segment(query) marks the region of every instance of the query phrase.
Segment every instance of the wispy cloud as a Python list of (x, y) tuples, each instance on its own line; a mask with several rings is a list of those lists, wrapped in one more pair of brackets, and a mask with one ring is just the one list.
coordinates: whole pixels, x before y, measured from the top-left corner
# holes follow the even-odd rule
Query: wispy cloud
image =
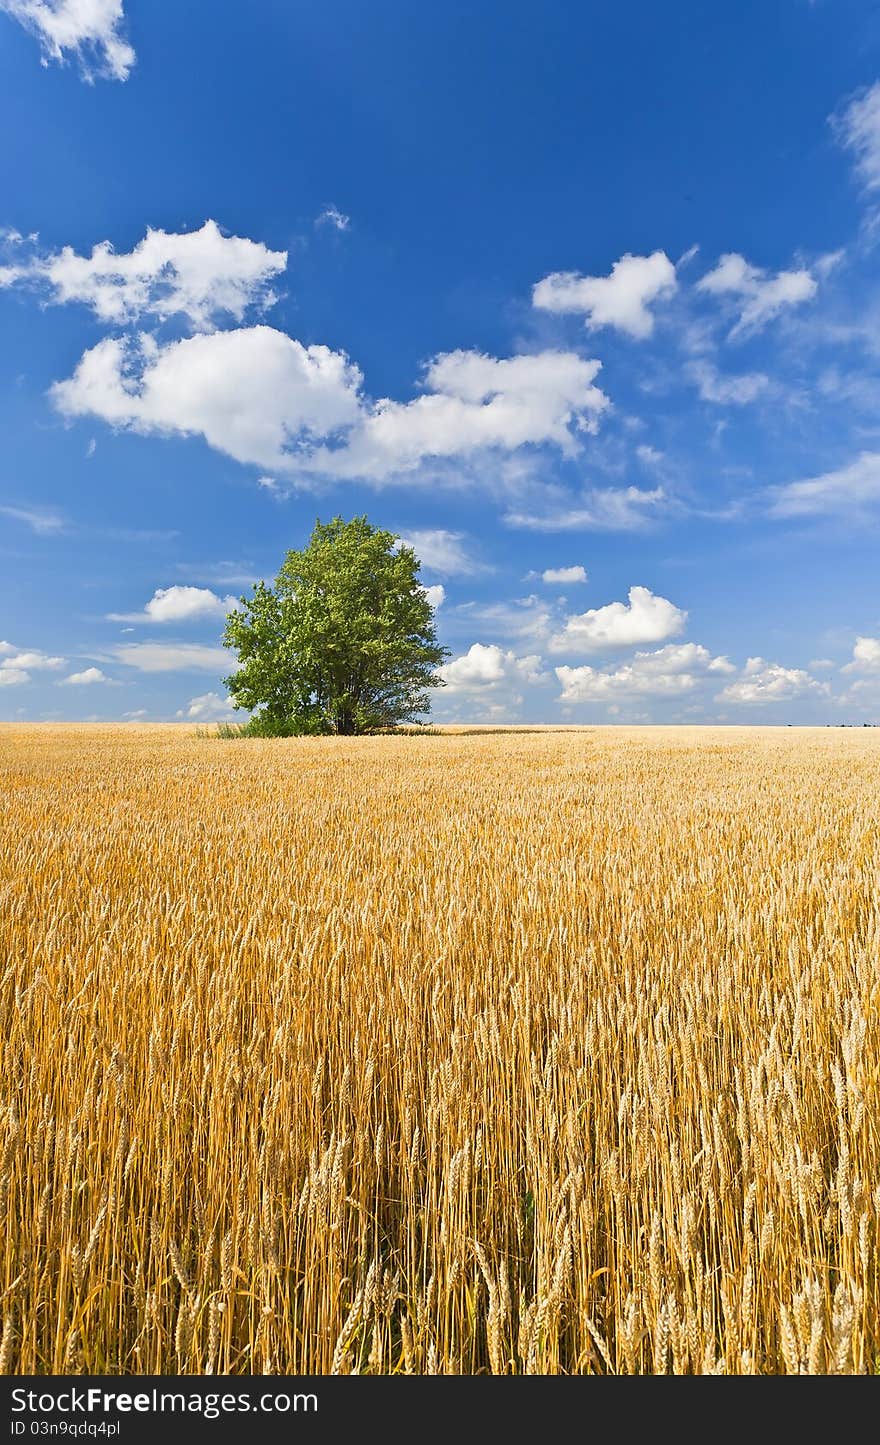
[(779, 518), (792, 518), (834, 514), (844, 516), (857, 517), (877, 508), (880, 503), (880, 452), (865, 451), (846, 466), (771, 489), (769, 515)]
[(213, 673), (224, 672), (230, 668), (231, 654), (222, 648), (188, 643), (169, 643), (143, 642), (117, 645), (112, 651), (113, 657), (124, 665), (146, 673), (188, 671)]
[(511, 527), (545, 533), (569, 531), (641, 531), (662, 512), (669, 502), (666, 492), (660, 487), (648, 490), (629, 486), (622, 488), (589, 488), (572, 501), (564, 501), (558, 497), (542, 511), (509, 510), (502, 519)]
[(686, 363), (685, 374), (696, 386), (701, 399), (719, 405), (749, 405), (766, 393), (770, 385), (770, 379), (764, 372), (754, 372), (735, 375), (723, 375), (713, 363), (704, 358)]
[(800, 304), (813, 298), (817, 290), (817, 281), (806, 268), (771, 273), (750, 263), (738, 253), (729, 253), (722, 256), (715, 268), (700, 279), (696, 290), (731, 300), (740, 315), (728, 335), (732, 338), (760, 331), (786, 308)]
[(350, 217), (344, 213), (337, 207), (331, 204), (325, 207), (315, 219), (315, 226), (329, 225), (339, 232), (349, 231), (351, 224)]
[(50, 59), (63, 64), (70, 56), (78, 60), (84, 78), (89, 81), (99, 76), (121, 81), (127, 80), (135, 61), (135, 52), (123, 34), (123, 0), (0, 0), (0, 8), (34, 34), (40, 42), (44, 66)]
[(65, 531), (67, 527), (64, 517), (58, 513), (47, 508), (5, 505), (0, 505), (0, 513), (28, 527), (38, 535), (52, 535)]
[(406, 535), (400, 537), (400, 543), (414, 551), (423, 569), (430, 573), (443, 578), (473, 576), (492, 570), (471, 551), (465, 534), (447, 529), (428, 529), (407, 530)]
[(868, 191), (880, 189), (880, 80), (869, 87), (853, 95), (843, 107), (829, 119), (841, 145), (852, 154), (857, 174)]

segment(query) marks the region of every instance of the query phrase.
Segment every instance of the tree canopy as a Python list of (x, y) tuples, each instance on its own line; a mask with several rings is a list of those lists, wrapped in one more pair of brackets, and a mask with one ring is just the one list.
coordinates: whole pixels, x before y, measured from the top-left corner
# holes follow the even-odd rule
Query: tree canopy
[(261, 581), (227, 618), (223, 644), (238, 653), (239, 668), (224, 680), (235, 706), (253, 711), (253, 730), (271, 734), (358, 734), (376, 732), (407, 721), (416, 721), (430, 709), (429, 690), (444, 684), (436, 670), (449, 652), (437, 643), (433, 608), (418, 578), (419, 560), (393, 533), (372, 526), (364, 515), (346, 521), (338, 516), (325, 525), (317, 521), (307, 547), (288, 551), (272, 588)]

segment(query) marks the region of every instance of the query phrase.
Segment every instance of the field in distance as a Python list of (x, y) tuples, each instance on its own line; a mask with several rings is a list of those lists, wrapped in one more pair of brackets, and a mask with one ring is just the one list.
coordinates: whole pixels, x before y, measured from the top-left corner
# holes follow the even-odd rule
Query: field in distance
[(880, 731), (853, 729), (584, 729), (346, 739), (220, 741), (183, 727), (0, 727), (0, 1327), (0, 1372), (875, 1373), (880, 1369), (880, 971)]

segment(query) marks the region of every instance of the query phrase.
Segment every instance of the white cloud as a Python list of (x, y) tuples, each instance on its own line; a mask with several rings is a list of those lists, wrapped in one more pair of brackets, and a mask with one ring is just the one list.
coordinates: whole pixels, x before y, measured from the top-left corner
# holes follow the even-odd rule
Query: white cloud
[(831, 119), (841, 145), (853, 153), (857, 172), (867, 189), (874, 190), (880, 187), (880, 80), (865, 91), (851, 99), (841, 113)]
[(64, 665), (64, 659), (60, 657), (49, 656), (40, 651), (23, 651), (13, 650), (11, 654), (5, 655), (1, 666), (20, 668), (30, 671), (37, 670), (56, 670)]
[(760, 657), (751, 657), (747, 661), (740, 679), (728, 685), (718, 696), (718, 701), (752, 705), (768, 702), (788, 701), (812, 694), (828, 695), (830, 691), (828, 684), (820, 683), (804, 670), (784, 667), (777, 663), (769, 663)]
[(120, 32), (123, 21), (123, 0), (0, 0), (0, 8), (19, 22), (39, 39), (46, 64), (49, 58), (63, 64), (69, 52), (80, 62), (85, 78), (91, 80), (95, 74), (122, 81), (126, 80), (135, 62), (135, 52)]
[(769, 376), (760, 372), (744, 373), (737, 375), (722, 375), (712, 363), (706, 360), (695, 360), (686, 365), (685, 370), (688, 377), (697, 387), (701, 399), (718, 404), (746, 405), (755, 401), (769, 386)]
[(467, 549), (464, 543), (464, 534), (444, 529), (421, 529), (410, 532), (399, 539), (401, 545), (409, 547), (414, 551), (422, 567), (432, 573), (445, 577), (475, 575), (487, 569)]
[(512, 651), (505, 651), (496, 645), (474, 643), (466, 653), (441, 666), (438, 671), (445, 681), (447, 692), (477, 692), (513, 683), (533, 685), (545, 680), (539, 655), (519, 657)]
[(267, 468), (295, 466), (296, 448), (306, 446), (311, 436), (325, 436), (353, 423), (359, 415), (360, 372), (341, 354), (322, 346), (305, 347), (282, 332), (260, 324), (254, 327), (194, 336), (161, 346), (145, 336), (136, 344), (117, 338), (105, 339), (83, 355), (72, 378), (54, 385), (51, 392), (58, 411), (69, 417), (97, 415), (115, 427), (150, 433), (202, 435), (209, 445), (243, 463), (254, 463)]
[(181, 585), (174, 585), (167, 588), (158, 588), (141, 613), (108, 613), (108, 620), (125, 622), (172, 623), (220, 618), (238, 606), (238, 599), (233, 596), (220, 597), (210, 589)]
[(443, 605), (446, 596), (445, 587), (441, 584), (435, 584), (422, 588), (431, 607), (436, 610)]
[(27, 526), (38, 535), (50, 535), (59, 533), (65, 529), (65, 521), (60, 515), (47, 509), (35, 507), (20, 507), (4, 505), (0, 507), (0, 513), (22, 523)]
[(645, 466), (654, 467), (658, 466), (664, 461), (664, 453), (650, 445), (642, 444), (636, 447), (636, 454), (638, 458)]
[(575, 531), (640, 531), (652, 521), (652, 514), (662, 509), (667, 500), (663, 487), (647, 490), (629, 486), (624, 488), (595, 488), (584, 491), (573, 506), (556, 501), (544, 511), (532, 512), (513, 510), (506, 513), (503, 520), (510, 526), (538, 532)]
[(880, 638), (859, 636), (854, 646), (852, 660), (841, 669), (844, 673), (860, 672), (865, 673), (880, 673)]
[(716, 267), (697, 282), (697, 289), (705, 293), (736, 298), (740, 316), (730, 333), (730, 337), (760, 330), (786, 307), (799, 304), (813, 298), (817, 289), (817, 282), (806, 268), (790, 271), (779, 271), (774, 275), (749, 263), (739, 253), (727, 253), (721, 257)]
[[(575, 455), (581, 434), (594, 432), (608, 400), (594, 382), (602, 363), (557, 349), (503, 359), (461, 350), (439, 355), (425, 370), (422, 394), (405, 403), (386, 398), (371, 403), (361, 394), (362, 374), (344, 353), (301, 342), (269, 326), (257, 325), (162, 342), (150, 335), (105, 338), (82, 356), (72, 376), (54, 385), (51, 392), (56, 408), (68, 417), (98, 416), (114, 427), (149, 433), (200, 435), (214, 448), (266, 472), (260, 483), (281, 494), (276, 474), (301, 480), (360, 478), (380, 483), (407, 476), (429, 462), (439, 466), (481, 453), (512, 452), (527, 446), (552, 445)], [(249, 302), (266, 299), (265, 281), (287, 258), (252, 242), (223, 237), (211, 222), (199, 232), (177, 237), (154, 231), (128, 257), (116, 257), (106, 243), (86, 259), (66, 251), (44, 263), (32, 263), (42, 279), (50, 267), (55, 299), (86, 299), (106, 321), (126, 321), (145, 314), (186, 313), (193, 325), (207, 329), (218, 311), (240, 318)]]
[(712, 672), (735, 670), (725, 657), (713, 658), (706, 648), (694, 643), (668, 645), (654, 652), (637, 652), (633, 660), (616, 668), (596, 669), (590, 666), (573, 667), (561, 666), (554, 669), (562, 687), (560, 701), (571, 704), (587, 702), (614, 702), (619, 699), (644, 696), (675, 697), (695, 689), (702, 676)]
[(574, 565), (555, 568), (549, 568), (544, 570), (541, 575), (543, 582), (550, 584), (560, 584), (565, 585), (585, 583), (589, 580), (586, 571), (582, 565)]
[(82, 671), (72, 674), (60, 681), (59, 685), (89, 685), (109, 682), (108, 678), (99, 668), (90, 667)]
[[(233, 720), (237, 716), (229, 697), (222, 697), (213, 690), (205, 694), (194, 697), (177, 714), (178, 718), (195, 721), (224, 721)], [(242, 714), (237, 714), (240, 720)]]
[(861, 452), (855, 461), (844, 467), (821, 474), (815, 477), (786, 484), (773, 489), (770, 514), (777, 517), (792, 517), (836, 513), (857, 513), (880, 502), (880, 452)]
[(0, 686), (16, 686), (23, 685), (31, 681), (31, 674), (35, 671), (53, 671), (65, 665), (65, 659), (48, 655), (38, 650), (26, 651), (6, 641), (0, 641)]
[(224, 586), (251, 586), (258, 580), (259, 570), (248, 560), (223, 560), (218, 562), (185, 562), (176, 564), (176, 569), (179, 573)]
[(113, 650), (113, 655), (119, 662), (145, 673), (154, 673), (176, 671), (202, 671), (211, 673), (224, 672), (231, 666), (231, 656), (225, 649), (187, 643), (171, 644), (144, 642), (117, 645)]
[(341, 447), (317, 447), (309, 458), (289, 459), (288, 470), (306, 470), (332, 479), (363, 478), (380, 482), (410, 473), (427, 461), (442, 462), (488, 450), (513, 451), (528, 445), (552, 444), (571, 456), (578, 450), (577, 434), (596, 431), (598, 417), (608, 404), (606, 396), (592, 383), (602, 364), (571, 353), (552, 350), (500, 360), (477, 352), (460, 350), (438, 356), (427, 368), (424, 379), (425, 393), (406, 403), (383, 399), (364, 411)]
[(574, 651), (589, 652), (633, 646), (644, 643), (661, 641), (679, 634), (685, 626), (688, 614), (663, 597), (653, 594), (648, 588), (635, 586), (629, 589), (629, 604), (618, 601), (568, 617), (562, 630), (550, 639), (550, 649), (555, 652)]
[(127, 325), (149, 316), (163, 320), (173, 315), (184, 315), (196, 330), (210, 330), (219, 316), (229, 316), (240, 323), (249, 307), (270, 305), (275, 299), (268, 282), (286, 268), (287, 252), (275, 252), (259, 242), (236, 236), (225, 236), (214, 220), (209, 220), (198, 230), (176, 234), (152, 228), (130, 253), (116, 253), (108, 240), (94, 246), (90, 255), (79, 255), (69, 246), (56, 253), (37, 255), (12, 268), (14, 280), (45, 288), (49, 304), (81, 303), (89, 307), (99, 320), (109, 325)]
[(587, 276), (574, 272), (551, 273), (534, 286), (532, 300), (536, 308), (556, 313), (573, 313), (584, 314), (590, 327), (611, 326), (637, 339), (645, 339), (653, 333), (655, 319), (649, 307), (654, 302), (676, 290), (675, 267), (663, 251), (656, 251), (649, 256), (635, 256), (628, 253), (615, 262), (609, 277)]
[(328, 224), (341, 233), (350, 229), (351, 222), (349, 217), (333, 204), (324, 208), (315, 221), (316, 226)]
[(466, 617), (469, 623), (479, 622), (484, 629), (517, 638), (540, 642), (546, 639), (554, 624), (554, 615), (544, 601), (534, 594), (511, 602), (503, 601), (477, 604), (471, 603), (463, 604), (456, 612)]
[(880, 723), (880, 683), (876, 677), (859, 679), (851, 684), (838, 700), (842, 704), (872, 712)]

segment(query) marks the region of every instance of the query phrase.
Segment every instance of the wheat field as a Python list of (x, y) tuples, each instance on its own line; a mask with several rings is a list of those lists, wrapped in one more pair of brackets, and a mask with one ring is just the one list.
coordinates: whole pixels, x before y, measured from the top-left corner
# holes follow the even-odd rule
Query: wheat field
[(0, 728), (0, 1011), (3, 1046), (0, 1124), (0, 1370), (5, 1373), (875, 1373), (880, 1367), (877, 1231), (880, 1208), (880, 733), (859, 730), (605, 729), (340, 740), (220, 741), (179, 726)]

